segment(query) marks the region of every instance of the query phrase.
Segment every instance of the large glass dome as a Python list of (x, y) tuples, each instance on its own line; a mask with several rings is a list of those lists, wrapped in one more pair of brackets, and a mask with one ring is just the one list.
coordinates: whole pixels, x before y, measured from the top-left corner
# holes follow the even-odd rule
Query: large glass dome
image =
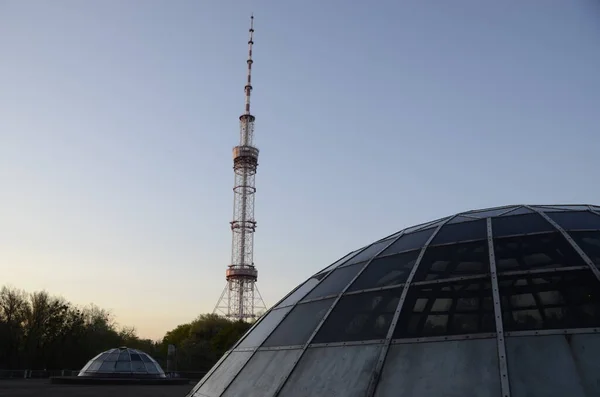
[(196, 386), (189, 395), (194, 397), (241, 396), (345, 396), (410, 397), (438, 396), (519, 397), (583, 397), (600, 396), (600, 207), (584, 205), (552, 205), (548, 206), (509, 206), (462, 213), (406, 229), (350, 253), (302, 283), (266, 313)]
[(91, 359), (81, 370), (78, 375), (81, 377), (126, 378), (166, 378), (165, 373), (157, 362), (149, 355), (139, 350), (122, 347), (108, 350)]

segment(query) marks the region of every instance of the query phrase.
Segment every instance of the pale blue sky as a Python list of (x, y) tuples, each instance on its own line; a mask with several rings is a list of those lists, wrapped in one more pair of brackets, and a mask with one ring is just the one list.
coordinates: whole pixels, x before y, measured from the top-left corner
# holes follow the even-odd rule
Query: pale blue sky
[(238, 140), (238, 116), (242, 113), (249, 14), (255, 12), (254, 87), (252, 109), (256, 117), (256, 142), (261, 151), (257, 182), (255, 262), (259, 270), (259, 288), (268, 305), (274, 303), (299, 282), (351, 250), (405, 227), (463, 210), (515, 203), (600, 203), (597, 175), (600, 168), (600, 4), (594, 0), (432, 0), (352, 2), (346, 0), (266, 1), (59, 1), (0, 0), (0, 282), (29, 290), (43, 289), (81, 304), (92, 302), (112, 310), (120, 323), (136, 326), (142, 336), (157, 338), (171, 328), (213, 308), (225, 284), (224, 271), (229, 262), (233, 180), (231, 150)]

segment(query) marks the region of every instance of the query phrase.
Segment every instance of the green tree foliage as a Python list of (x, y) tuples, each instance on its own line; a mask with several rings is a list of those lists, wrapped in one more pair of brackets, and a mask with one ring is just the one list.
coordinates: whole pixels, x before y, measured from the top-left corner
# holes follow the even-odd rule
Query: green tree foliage
[(190, 323), (180, 325), (170, 331), (159, 341), (139, 338), (134, 327), (119, 327), (109, 312), (94, 305), (80, 308), (62, 298), (52, 296), (44, 291), (29, 294), (21, 290), (7, 286), (0, 288), (0, 369), (79, 369), (91, 358), (101, 352), (114, 347), (125, 346), (142, 350), (148, 353), (158, 360), (165, 369), (168, 345), (173, 343), (177, 347), (176, 366), (179, 371), (207, 371), (251, 326), (245, 322), (235, 322), (213, 314), (202, 314)]

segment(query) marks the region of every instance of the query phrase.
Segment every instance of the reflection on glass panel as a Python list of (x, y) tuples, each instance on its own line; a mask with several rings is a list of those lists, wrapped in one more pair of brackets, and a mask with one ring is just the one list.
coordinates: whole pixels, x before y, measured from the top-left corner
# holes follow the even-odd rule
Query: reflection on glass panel
[(104, 361), (98, 360), (94, 360), (91, 364), (88, 369), (90, 371), (98, 371), (101, 366), (103, 362)]
[(364, 266), (364, 262), (350, 266), (336, 269), (326, 278), (321, 281), (303, 300), (308, 300), (320, 297), (332, 295), (340, 293)]
[(423, 285), (415, 285), (410, 287), (399, 318), (394, 334), (394, 338), (402, 338), (455, 335), (488, 332), (495, 332), (495, 325), (490, 280), (486, 277), (476, 280), (467, 280), (458, 282)]
[(418, 230), (423, 230), (427, 228), (433, 227), (433, 225), (440, 223), (440, 220), (434, 220), (436, 221), (432, 221), (424, 223), (409, 227), (403, 230), (402, 229), (403, 234), (410, 234)]
[[(364, 346), (343, 346), (308, 348), (282, 389), (279, 395), (288, 397), (364, 397), (370, 381), (381, 349), (381, 345), (366, 345)], [(274, 394), (265, 394), (260, 397), (272, 396)]]
[(489, 260), (487, 240), (451, 245), (447, 245), (427, 248), (413, 280), (414, 282), (477, 275), (485, 274), (489, 273)]
[(115, 368), (117, 372), (131, 372), (131, 362), (129, 361), (117, 361)]
[(111, 353), (107, 356), (106, 361), (117, 361), (117, 360), (119, 356), (119, 352), (118, 350)]
[(146, 367), (143, 361), (142, 362), (141, 359), (138, 361), (132, 361), (131, 366), (132, 364), (132, 371), (135, 372), (146, 372)]
[(338, 260), (331, 265), (319, 272), (318, 275), (325, 274), (337, 267), (343, 264), (351, 257), (356, 254), (357, 251), (353, 251), (348, 254), (342, 258)]
[(211, 375), (207, 377), (202, 385), (193, 389), (189, 395), (193, 395), (194, 397), (217, 396), (221, 396), (224, 390), (238, 374), (242, 368), (253, 354), (253, 352), (233, 352), (221, 359), (220, 362)]
[(244, 339), (237, 348), (256, 347), (261, 345), (262, 343), (273, 330), (282, 320), (285, 315), (291, 310), (292, 306), (273, 310), (268, 313), (265, 318), (261, 319), (254, 329), (252, 329), (248, 335)]
[(600, 268), (600, 232), (569, 232), (570, 235), (577, 244), (588, 256), (594, 263), (596, 267)]
[(390, 239), (394, 239), (398, 237), (401, 233), (403, 233), (402, 229), (401, 231), (399, 231), (393, 234), (386, 238), (386, 240)]
[(370, 260), (394, 240), (388, 239), (383, 241), (373, 244), (349, 260), (345, 265), (353, 264), (361, 262)]
[(505, 331), (552, 329), (596, 327), (600, 326), (600, 284), (590, 271), (586, 270), (578, 271), (553, 272), (538, 274), (507, 276), (499, 276), (499, 285)]
[[(501, 393), (500, 378), (496, 338), (453, 341), (413, 343), (392, 345), (389, 350), (377, 389), (374, 397), (509, 397)], [(543, 394), (516, 394), (511, 388), (511, 397), (551, 397)], [(530, 383), (536, 382), (531, 377), (521, 378), (520, 372), (511, 376), (511, 387), (515, 383), (513, 378), (524, 379)], [(568, 393), (563, 397), (576, 397)]]
[(561, 227), (565, 230), (600, 230), (600, 216), (597, 215), (591, 212), (586, 212), (573, 211), (569, 212), (554, 212), (546, 214), (557, 223)]
[(464, 214), (472, 217), (481, 218), (485, 218), (498, 216), (504, 213), (513, 209), (515, 208), (513, 207), (506, 207), (502, 208), (499, 208), (493, 209), (474, 212), (471, 212)]
[(494, 248), (496, 260), (496, 267), (498, 272), (551, 268), (581, 266), (585, 266), (585, 262), (582, 259), (559, 232), (528, 236), (494, 239)]
[(432, 228), (413, 233), (404, 235), (398, 240), (379, 255), (379, 257), (393, 254), (422, 248), (427, 241), (436, 229)]
[(319, 283), (319, 279), (313, 277), (307, 281), (295, 291), (292, 293), (280, 303), (275, 308), (279, 308), (295, 304), (297, 302), (301, 299)]
[(273, 396), (279, 384), (290, 372), (296, 361), (302, 352), (302, 349), (289, 350), (257, 351), (248, 363), (235, 378), (221, 397), (258, 397)]
[(482, 219), (477, 221), (446, 225), (442, 226), (442, 227), (433, 239), (430, 245), (435, 245), (466, 241), (482, 239), (487, 239), (487, 233), (486, 220)]
[(126, 350), (122, 350), (119, 355), (118, 357), (118, 361), (130, 361), (129, 352)]
[(143, 362), (148, 363), (152, 363), (153, 361), (149, 358), (150, 357), (144, 354), (143, 354), (141, 355), (140, 355), (142, 359)]
[(288, 315), (275, 330), (264, 343), (263, 346), (275, 346), (298, 345), (305, 344), (335, 300), (332, 298), (323, 300), (297, 305)]
[(355, 341), (379, 339), (385, 338), (402, 293), (403, 287), (398, 288), (364, 293), (342, 297), (315, 337), (312, 343), (325, 343), (345, 341)]
[(134, 361), (142, 361), (142, 360), (139, 354), (136, 354), (132, 353), (131, 356), (131, 360)]
[(420, 250), (416, 250), (405, 253), (387, 256), (373, 260), (349, 288), (348, 291), (352, 291), (394, 285), (404, 283), (407, 279), (418, 257)]
[(94, 359), (98, 359), (102, 361), (106, 360), (109, 355), (109, 353), (105, 352), (100, 354)]
[(112, 372), (116, 369), (115, 368), (116, 361), (104, 361), (99, 369), (100, 372)]
[(466, 222), (477, 220), (474, 218), (463, 216), (457, 216), (446, 223), (448, 224), (452, 224)]
[(501, 217), (492, 219), (493, 237), (496, 238), (522, 234), (548, 232), (557, 231), (554, 227), (539, 214), (524, 214), (526, 215), (521, 215)]
[(503, 216), (508, 216), (519, 215), (530, 214), (534, 213), (533, 211), (527, 208), (523, 207), (520, 207), (507, 213), (502, 215)]
[(154, 363), (146, 363), (145, 365), (148, 373), (154, 374), (159, 373), (159, 371), (157, 367)]

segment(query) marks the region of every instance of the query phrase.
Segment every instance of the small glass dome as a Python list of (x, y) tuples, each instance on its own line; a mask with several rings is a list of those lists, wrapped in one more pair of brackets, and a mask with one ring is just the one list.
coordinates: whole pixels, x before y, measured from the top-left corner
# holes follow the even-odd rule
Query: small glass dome
[(123, 378), (165, 378), (166, 376), (160, 365), (150, 356), (142, 351), (125, 347), (121, 347), (108, 350), (99, 354), (90, 360), (81, 370), (78, 375), (81, 377), (100, 377)]

